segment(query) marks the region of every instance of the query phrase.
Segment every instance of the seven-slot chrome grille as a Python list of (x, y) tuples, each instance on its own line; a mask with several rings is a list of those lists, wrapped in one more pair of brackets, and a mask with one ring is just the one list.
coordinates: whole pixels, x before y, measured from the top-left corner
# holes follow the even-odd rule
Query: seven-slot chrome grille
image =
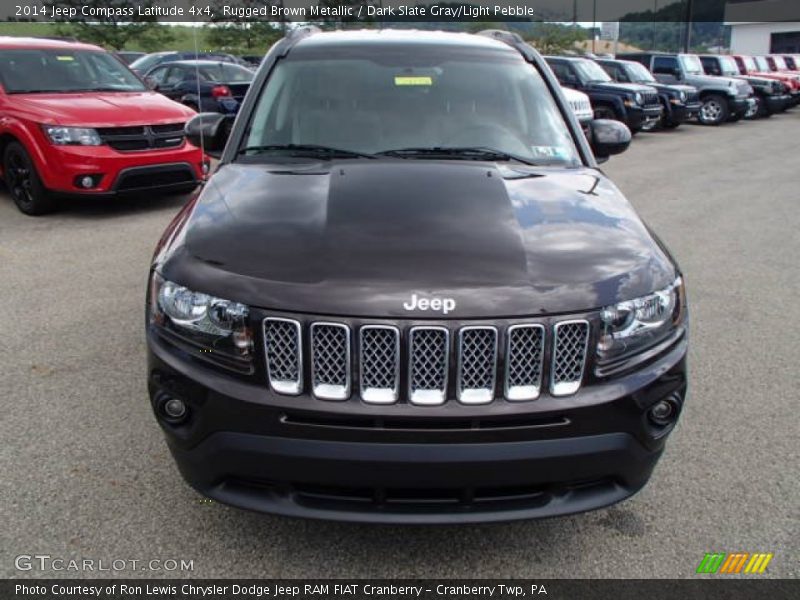
[[(586, 367), (590, 328), (587, 320), (560, 321), (549, 327), (536, 323), (511, 325), (500, 329), (493, 326), (466, 326), (452, 329), (433, 325), (416, 326), (404, 329), (389, 325), (364, 325), (353, 330), (346, 324), (333, 322), (314, 322), (305, 327), (297, 320), (270, 317), (264, 320), (264, 337), (268, 381), (272, 390), (280, 394), (297, 395), (303, 391), (305, 377), (310, 377), (310, 391), (317, 398), (328, 400), (345, 400), (350, 398), (355, 378), (361, 400), (371, 404), (392, 404), (404, 399), (412, 404), (432, 406), (444, 404), (453, 388), (458, 401), (467, 405), (487, 404), (500, 397), (513, 401), (536, 400), (548, 379), (551, 396), (573, 395), (580, 388)], [(303, 364), (304, 352), (311, 364), (305, 373)], [(450, 389), (448, 380), (451, 374), (455, 379)], [(545, 355), (550, 357), (545, 366)]]

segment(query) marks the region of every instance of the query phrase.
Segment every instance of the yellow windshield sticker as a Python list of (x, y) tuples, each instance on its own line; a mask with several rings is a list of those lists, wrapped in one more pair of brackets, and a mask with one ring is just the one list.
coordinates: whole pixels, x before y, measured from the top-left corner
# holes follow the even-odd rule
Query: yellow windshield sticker
[(396, 86), (431, 86), (433, 82), (431, 76), (395, 76), (394, 81)]
[(58, 61), (73, 61), (75, 57), (67, 55), (62, 55), (64, 56), (58, 56), (56, 57)]

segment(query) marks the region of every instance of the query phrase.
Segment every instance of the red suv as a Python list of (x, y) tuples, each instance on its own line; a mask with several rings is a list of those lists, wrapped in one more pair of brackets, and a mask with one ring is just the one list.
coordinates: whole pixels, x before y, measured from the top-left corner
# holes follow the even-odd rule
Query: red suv
[(107, 196), (130, 193), (185, 192), (196, 188), (208, 168), (201, 150), (185, 141), (183, 127), (194, 111), (146, 88), (142, 81), (115, 57), (97, 46), (65, 41), (27, 38), (0, 37), (0, 153), (3, 176), (13, 199), (22, 212), (33, 216), (53, 210), (57, 197), (78, 195)]

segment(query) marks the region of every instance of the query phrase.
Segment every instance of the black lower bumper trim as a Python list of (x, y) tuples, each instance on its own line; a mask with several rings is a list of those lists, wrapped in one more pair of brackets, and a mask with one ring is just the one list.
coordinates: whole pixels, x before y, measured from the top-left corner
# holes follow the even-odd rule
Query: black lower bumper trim
[(248, 509), (291, 516), (365, 522), (428, 524), (497, 521), (546, 517), (597, 509), (623, 500), (638, 491), (648, 480), (662, 451), (649, 452), (628, 434), (618, 433), (562, 439), (486, 444), (370, 444), (281, 438), (220, 431), (189, 451), (170, 446), (184, 478), (203, 495), (221, 502)]

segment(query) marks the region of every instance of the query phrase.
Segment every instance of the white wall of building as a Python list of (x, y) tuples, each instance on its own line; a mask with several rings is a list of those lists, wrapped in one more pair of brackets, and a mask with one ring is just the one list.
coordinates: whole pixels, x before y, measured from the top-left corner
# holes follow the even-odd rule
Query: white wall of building
[(731, 34), (731, 51), (735, 54), (766, 54), (770, 52), (771, 34), (779, 32), (800, 32), (800, 22), (772, 22), (768, 23), (729, 23), (732, 27)]

